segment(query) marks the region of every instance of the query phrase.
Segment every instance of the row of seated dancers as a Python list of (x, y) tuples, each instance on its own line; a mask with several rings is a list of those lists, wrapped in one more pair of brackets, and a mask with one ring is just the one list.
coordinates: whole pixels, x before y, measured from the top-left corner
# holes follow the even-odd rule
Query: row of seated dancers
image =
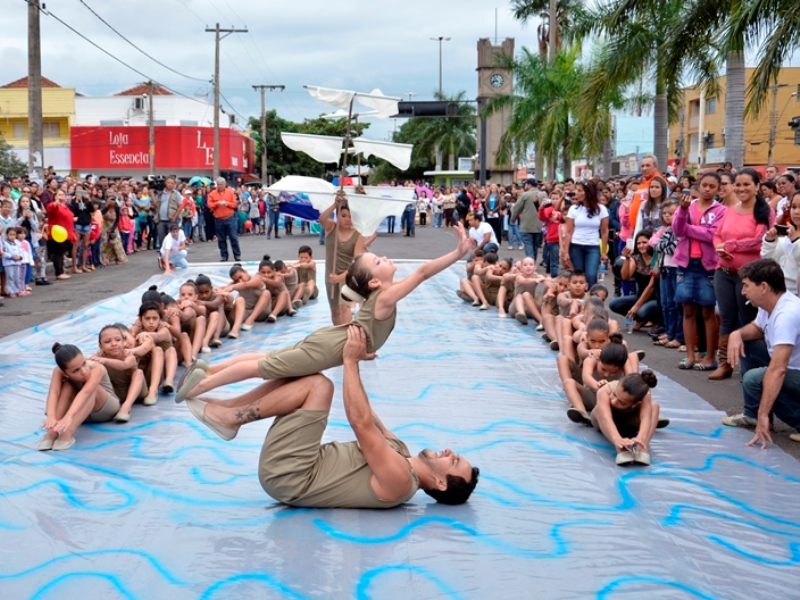
[[(256, 377), (275, 379), (304, 377), (341, 365), (349, 324), (321, 328), (293, 346), (268, 353), (240, 354), (228, 360), (212, 364), (197, 359), (199, 354), (219, 345), (224, 337), (235, 338), (259, 321), (273, 322), (283, 314), (291, 316), (306, 302), (316, 296), (315, 269), (310, 248), (303, 246), (297, 264), (287, 265), (264, 259), (252, 277), (239, 263), (230, 268), (231, 284), (216, 289), (208, 277), (201, 275), (180, 285), (178, 300), (152, 288), (143, 294), (136, 321), (130, 328), (120, 323), (105, 326), (99, 334), (99, 350), (87, 358), (75, 344), (54, 344), (55, 363), (46, 404), (45, 435), (38, 446), (40, 450), (64, 450), (74, 446), (76, 429), (82, 422), (129, 421), (134, 403), (156, 404), (159, 392), (167, 396), (177, 390), (176, 402), (193, 399), (218, 387)], [(368, 352), (372, 354), (382, 347), (394, 328), (397, 303), (427, 279), (454, 264), (466, 254), (470, 245), (463, 227), (459, 226), (457, 249), (424, 264), (404, 279), (395, 280), (396, 265), (389, 259), (367, 252), (356, 257), (347, 272), (342, 296), (361, 305), (352, 323), (366, 331)], [(297, 286), (291, 293), (285, 279), (297, 271)], [(235, 433), (211, 426), (220, 436), (231, 440)], [(175, 386), (176, 372), (181, 361), (185, 368), (181, 381)], [(193, 411), (204, 401), (195, 400), (189, 404)]]
[[(58, 422), (55, 415), (66, 414), (81, 391), (84, 397), (99, 387), (106, 390), (100, 411), (90, 411), (86, 418), (91, 422), (106, 421), (129, 422), (135, 402), (149, 407), (157, 403), (159, 395), (171, 395), (175, 390), (175, 378), (179, 364), (189, 365), (201, 354), (222, 346), (225, 339), (237, 339), (243, 331), (250, 331), (256, 322), (275, 323), (278, 317), (295, 316), (300, 308), (319, 296), (316, 281), (316, 265), (311, 247), (299, 247), (297, 263), (291, 264), (265, 256), (252, 276), (239, 262), (229, 269), (230, 283), (216, 288), (209, 277), (202, 274), (181, 284), (177, 300), (153, 286), (143, 294), (137, 317), (132, 325), (116, 323), (103, 327), (98, 336), (98, 350), (86, 360), (78, 347), (58, 344), (53, 345), (57, 366), (52, 373), (48, 405), (53, 405), (52, 416), (45, 421), (46, 429)], [(50, 430), (40, 444), (40, 450), (59, 450), (74, 444), (74, 437), (59, 436)], [(83, 382), (83, 376), (94, 375)], [(73, 376), (63, 377), (70, 370)]]
[(600, 283), (588, 289), (586, 275), (580, 271), (562, 272), (555, 279), (537, 274), (534, 260), (529, 257), (515, 263), (491, 253), (475, 250), (473, 260), (467, 264), (467, 276), (461, 280), (455, 295), (482, 311), (495, 305), (499, 318), (510, 316), (526, 326), (532, 318), (553, 351), (559, 352), (556, 359), (560, 378), (569, 404), (567, 415), (573, 422), (595, 427), (615, 446), (617, 465), (650, 464), (650, 443), (656, 429), (666, 427), (670, 421), (659, 416), (660, 405), (652, 399), (651, 389), (657, 385), (657, 376), (649, 369), (639, 372), (644, 353), (629, 350), (616, 321), (610, 318), (605, 302), (609, 294), (608, 289)]

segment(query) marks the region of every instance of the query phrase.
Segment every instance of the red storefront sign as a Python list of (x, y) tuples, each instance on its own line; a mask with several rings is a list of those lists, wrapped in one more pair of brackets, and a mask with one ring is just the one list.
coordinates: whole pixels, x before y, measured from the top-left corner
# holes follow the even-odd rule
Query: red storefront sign
[[(83, 126), (71, 128), (71, 167), (78, 170), (149, 170), (149, 128), (140, 126), (126, 126), (108, 127)], [(205, 171), (212, 169), (214, 160), (213, 127), (157, 126), (155, 130), (155, 167), (158, 171), (181, 170)], [(249, 174), (254, 164), (254, 142), (237, 131), (226, 129), (220, 129), (220, 166), (222, 170)]]

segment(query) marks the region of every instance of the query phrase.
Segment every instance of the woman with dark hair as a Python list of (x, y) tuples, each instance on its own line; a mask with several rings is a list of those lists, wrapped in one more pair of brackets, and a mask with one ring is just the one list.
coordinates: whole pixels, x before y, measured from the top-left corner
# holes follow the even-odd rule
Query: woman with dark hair
[(576, 184), (576, 196), (577, 204), (570, 207), (565, 220), (566, 227), (565, 246), (569, 255), (560, 257), (568, 270), (582, 270), (586, 275), (589, 287), (596, 284), (601, 259), (607, 260), (606, 249), (608, 245), (609, 217), (607, 208), (599, 202), (596, 184), (590, 180)]
[(626, 281), (636, 281), (637, 295), (631, 295), (614, 298), (609, 302), (609, 310), (632, 319), (636, 322), (635, 330), (640, 329), (643, 324), (649, 322), (657, 325), (661, 320), (660, 297), (660, 287), (658, 276), (652, 273), (651, 264), (653, 259), (652, 248), (649, 244), (652, 234), (648, 230), (638, 232), (635, 238), (635, 248), (632, 252), (627, 246), (621, 253), (625, 260), (621, 268), (621, 280)]
[(108, 199), (105, 207), (100, 211), (103, 215), (103, 221), (101, 253), (103, 264), (108, 265), (113, 261), (117, 264), (125, 263), (127, 259), (122, 243), (119, 229), (120, 209), (117, 196), (112, 194)]
[(640, 225), (635, 228), (636, 231), (645, 230), (653, 231), (661, 226), (660, 212), (662, 203), (666, 200), (668, 187), (666, 181), (660, 177), (654, 177), (650, 182), (648, 193), (648, 198), (643, 204), (639, 212), (639, 221)]
[(738, 203), (727, 209), (712, 240), (719, 259), (719, 265), (715, 273), (714, 282), (715, 292), (721, 318), (719, 346), (719, 365), (708, 378), (714, 380), (724, 379), (731, 376), (733, 369), (727, 360), (728, 341), (730, 333), (753, 320), (757, 312), (756, 307), (748, 305), (742, 293), (742, 281), (739, 275), (739, 269), (749, 262), (759, 259), (764, 236), (774, 222), (774, 213), (767, 202), (759, 193), (760, 175), (754, 169), (746, 168), (736, 175), (734, 189)]
[(717, 201), (726, 207), (731, 207), (737, 204), (738, 200), (734, 192), (734, 174), (728, 171), (722, 171), (718, 173), (720, 180), (720, 186)]

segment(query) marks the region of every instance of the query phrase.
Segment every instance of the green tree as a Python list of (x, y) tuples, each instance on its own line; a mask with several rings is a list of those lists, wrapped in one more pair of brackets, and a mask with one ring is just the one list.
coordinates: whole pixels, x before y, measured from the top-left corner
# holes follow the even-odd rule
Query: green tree
[(0, 174), (7, 177), (16, 176), (21, 177), (27, 175), (28, 171), (27, 165), (22, 161), (18, 157), (6, 140), (0, 135)]
[[(691, 59), (688, 66), (699, 73), (693, 73), (706, 87), (712, 97), (717, 92), (715, 81), (718, 74), (715, 69), (709, 69), (697, 66), (696, 56), (709, 55), (716, 65), (725, 64), (725, 160), (731, 162), (736, 169), (742, 168), (744, 161), (744, 126), (746, 95), (745, 50), (746, 41), (744, 30), (732, 28), (732, 15), (741, 15), (752, 0), (710, 0), (696, 3), (687, 2), (677, 25), (670, 33), (670, 45), (665, 49), (667, 53), (685, 52)], [(671, 65), (668, 72), (671, 77), (680, 78), (681, 72)], [(755, 110), (765, 99), (765, 95), (750, 106)], [(710, 32), (701, 35), (697, 32)]]
[[(666, 51), (673, 31), (683, 16), (684, 0), (618, 0), (604, 3), (587, 10), (581, 21), (576, 27), (582, 35), (594, 34), (600, 36), (598, 49), (594, 55), (582, 101), (585, 110), (602, 103), (603, 98), (608, 96), (609, 90), (621, 91), (630, 89), (638, 82), (643, 81), (655, 91), (653, 106), (654, 124), (654, 153), (661, 169), (665, 169), (668, 156), (668, 123), (677, 118), (682, 96), (678, 77), (669, 75), (681, 72), (688, 60), (688, 50), (677, 45), (671, 47), (671, 54)], [(703, 56), (697, 56), (699, 63)]]
[(605, 139), (610, 135), (610, 110), (617, 99), (610, 94), (600, 97), (589, 110), (582, 110), (582, 100), (588, 74), (580, 62), (580, 50), (577, 44), (559, 51), (551, 61), (524, 47), (518, 58), (510, 60), (501, 59), (498, 66), (513, 70), (515, 79), (514, 93), (492, 97), (484, 109), (488, 115), (505, 108), (510, 108), (511, 115), (508, 128), (502, 137), (497, 159), (502, 162), (518, 162), (527, 155), (530, 145), (534, 144), (548, 164), (555, 164), (560, 156), (565, 177), (571, 172), (571, 160), (582, 156), (595, 157), (602, 153)]
[(780, 69), (800, 46), (800, 13), (796, 0), (749, 0), (738, 3), (737, 10), (731, 13), (731, 22), (727, 33), (731, 39), (743, 39), (749, 46), (758, 48), (756, 56), (756, 67), (748, 86), (747, 114), (758, 115), (768, 97), (771, 86), (776, 83)]
[[(549, 55), (550, 16), (550, 0), (511, 0), (511, 7), (514, 18), (525, 24), (534, 19), (538, 19), (537, 32), (537, 40), (540, 56), (546, 59)], [(565, 40), (570, 41), (576, 41), (573, 34), (576, 22), (582, 20), (585, 14), (584, 3), (580, 0), (558, 0), (556, 4), (556, 21), (557, 25), (555, 54), (560, 51)]]
[[(281, 118), (274, 109), (266, 113), (266, 128), (267, 166), (270, 177), (278, 178), (288, 175), (298, 175), (316, 177), (322, 177), (338, 168), (337, 163), (321, 164), (304, 153), (293, 151), (283, 144), (280, 136), (281, 132), (336, 136), (344, 137), (347, 130), (346, 119), (327, 120), (322, 118), (308, 119), (301, 124)], [(256, 165), (260, 168), (262, 148), (261, 120), (257, 117), (251, 117), (249, 123), (251, 130), (251, 137), (256, 141)], [(358, 123), (353, 125), (351, 135), (355, 137), (363, 133), (370, 125)]]
[(452, 96), (435, 94), (435, 99), (454, 103), (458, 106), (456, 116), (433, 118), (412, 118), (403, 126), (395, 140), (401, 143), (415, 144), (411, 159), (423, 157), (435, 162), (435, 156), (438, 148), (448, 156), (448, 170), (455, 170), (455, 161), (458, 156), (473, 156), (476, 151), (476, 110), (474, 105), (467, 100), (466, 91), (461, 91)]

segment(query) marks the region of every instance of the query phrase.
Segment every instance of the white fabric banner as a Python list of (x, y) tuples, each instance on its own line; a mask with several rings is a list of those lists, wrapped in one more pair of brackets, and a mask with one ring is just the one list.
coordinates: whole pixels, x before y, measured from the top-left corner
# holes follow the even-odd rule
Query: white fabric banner
[(338, 163), (342, 155), (343, 143), (343, 139), (338, 137), (291, 133), (281, 132), (281, 137), (284, 144), (291, 149), (296, 151), (305, 153), (315, 160), (322, 163)]
[(399, 109), (398, 108), (399, 98), (389, 97), (383, 95), (380, 89), (375, 89), (369, 95), (365, 94), (357, 93), (356, 96), (359, 103), (376, 111), (379, 118), (388, 118), (397, 114)]
[(332, 204), (335, 199), (335, 194), (338, 188), (331, 183), (323, 179), (311, 177), (299, 176), (287, 176), (268, 187), (268, 191), (276, 195), (282, 192), (288, 192), (297, 194), (302, 193), (307, 195), (313, 207), (322, 212)]
[[(347, 197), (350, 208), (354, 228), (367, 238), (375, 232), (382, 221), (389, 216), (401, 217), (408, 200), (375, 195), (363, 195), (348, 193)], [(287, 176), (269, 187), (268, 191), (274, 194), (282, 192), (303, 193), (307, 195), (312, 205), (321, 212), (333, 204), (338, 188), (329, 182), (319, 178), (299, 176)], [(372, 187), (382, 194), (387, 190), (406, 190), (410, 188)]]
[(384, 219), (389, 216), (400, 217), (408, 203), (404, 200), (357, 194), (348, 194), (347, 200), (351, 211), (351, 215), (354, 228), (365, 237), (372, 235)]
[(305, 89), (307, 89), (310, 95), (316, 99), (337, 107), (348, 110), (352, 99), (356, 93), (352, 91), (342, 90), (310, 85), (304, 85)]
[[(368, 196), (386, 198), (390, 198), (398, 200), (402, 200), (408, 203), (415, 201), (415, 187), (389, 186), (368, 186), (362, 186)], [(345, 190), (348, 195), (355, 193), (355, 186), (345, 186)]]
[(373, 155), (389, 162), (402, 171), (408, 170), (410, 164), (413, 145), (392, 143), (387, 142), (367, 140), (363, 138), (354, 138), (353, 145), (357, 152), (361, 153), (366, 157)]

